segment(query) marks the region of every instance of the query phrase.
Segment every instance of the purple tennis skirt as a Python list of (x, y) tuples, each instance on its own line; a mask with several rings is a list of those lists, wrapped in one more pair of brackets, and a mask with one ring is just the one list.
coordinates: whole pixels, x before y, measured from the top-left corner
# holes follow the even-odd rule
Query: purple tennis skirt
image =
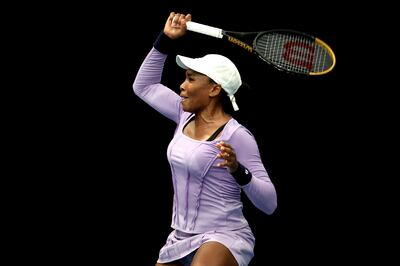
[(249, 227), (245, 227), (237, 230), (230, 230), (210, 231), (198, 234), (191, 234), (176, 230), (173, 230), (169, 235), (164, 246), (160, 249), (158, 261), (160, 263), (166, 263), (179, 260), (185, 265), (190, 265), (196, 250), (204, 243), (212, 241), (215, 241), (220, 243), (227, 247), (233, 255), (240, 266), (247, 266), (254, 255), (254, 245), (255, 241), (253, 233)]

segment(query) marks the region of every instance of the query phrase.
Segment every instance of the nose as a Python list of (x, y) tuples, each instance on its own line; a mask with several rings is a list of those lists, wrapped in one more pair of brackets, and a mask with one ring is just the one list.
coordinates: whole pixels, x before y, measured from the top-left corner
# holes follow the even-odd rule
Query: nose
[(181, 83), (183, 84), (180, 85), (180, 91), (184, 91), (185, 90), (185, 86), (183, 85), (185, 85), (185, 81)]

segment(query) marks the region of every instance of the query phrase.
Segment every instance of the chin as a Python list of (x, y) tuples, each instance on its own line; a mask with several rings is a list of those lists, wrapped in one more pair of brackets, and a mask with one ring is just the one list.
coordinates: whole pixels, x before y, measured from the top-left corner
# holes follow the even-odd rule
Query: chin
[(183, 111), (187, 112), (191, 112), (192, 113), (193, 112), (192, 109), (184, 107), (183, 108), (182, 107)]
[(182, 102), (182, 107), (183, 111), (188, 112), (192, 112), (192, 109), (183, 103)]

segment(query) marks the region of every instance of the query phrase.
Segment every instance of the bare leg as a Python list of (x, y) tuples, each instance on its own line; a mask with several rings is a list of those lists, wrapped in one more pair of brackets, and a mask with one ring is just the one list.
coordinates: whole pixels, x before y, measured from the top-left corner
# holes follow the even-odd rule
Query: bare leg
[(177, 262), (172, 262), (170, 263), (164, 263), (166, 264), (162, 263), (156, 263), (156, 265), (154, 266), (181, 266), (183, 265)]
[(220, 243), (212, 241), (214, 242), (207, 242), (202, 245), (198, 250), (195, 255), (193, 260), (191, 266), (239, 266), (229, 249)]

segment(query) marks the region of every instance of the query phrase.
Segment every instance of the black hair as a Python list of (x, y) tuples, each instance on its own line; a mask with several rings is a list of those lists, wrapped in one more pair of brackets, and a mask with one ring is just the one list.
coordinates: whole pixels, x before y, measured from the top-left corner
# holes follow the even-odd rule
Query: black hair
[[(231, 102), (229, 97), (225, 90), (221, 87), (220, 94), (220, 101), (223, 109), (225, 113), (227, 113), (232, 116), (233, 116), (235, 112), (232, 105), (232, 102)], [(214, 84), (219, 84), (213, 80), (214, 79), (209, 78), (210, 82)]]
[(228, 95), (225, 90), (221, 89), (221, 94), (220, 99), (224, 112), (228, 113), (228, 114), (233, 116), (235, 113), (234, 109), (233, 108), (232, 103)]
[[(224, 112), (232, 116), (236, 117), (241, 113), (240, 110), (240, 101), (238, 101), (238, 98), (240, 98), (245, 95), (242, 94), (246, 91), (248, 92), (251, 91), (251, 87), (247, 83), (243, 82), (241, 86), (240, 86), (235, 94), (235, 100), (239, 107), (239, 110), (237, 111), (234, 110), (231, 100), (226, 91), (221, 87), (220, 94), (220, 101)], [(217, 82), (216, 82), (210, 78), (209, 79), (211, 83), (217, 84)]]
[(224, 111), (232, 116), (236, 117), (236, 118), (245, 110), (245, 106), (242, 104), (246, 102), (246, 98), (248, 101), (249, 93), (251, 93), (252, 88), (247, 83), (243, 82), (242, 84), (234, 95), (235, 96), (235, 100), (240, 110), (236, 111), (233, 108), (232, 103), (226, 91), (222, 89), (221, 90), (221, 98), (220, 98), (222, 106)]

